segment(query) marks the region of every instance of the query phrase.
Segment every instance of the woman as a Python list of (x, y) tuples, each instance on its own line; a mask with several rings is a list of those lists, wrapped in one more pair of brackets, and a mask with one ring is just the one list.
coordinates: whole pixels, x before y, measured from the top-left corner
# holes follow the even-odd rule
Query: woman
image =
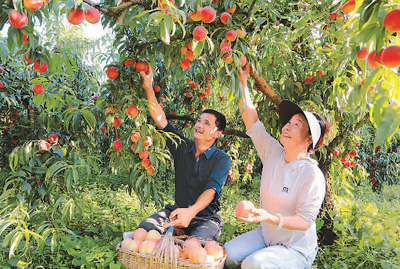
[(280, 121), (283, 126), (280, 143), (267, 133), (263, 124), (259, 119), (256, 111), (252, 103), (247, 85), (247, 80), (249, 73), (249, 67), (247, 63), (239, 72), (239, 79), (243, 87), (243, 97), (239, 105), (248, 135), (251, 137), (263, 164), (263, 168), (260, 189), (260, 208), (254, 208), (247, 218), (237, 217), (244, 222), (261, 222), (260, 226), (245, 234), (241, 235), (226, 243), (227, 259), (225, 264), (227, 268), (267, 268), (310, 268), (316, 256), (318, 248), (315, 222), (325, 195), (325, 179), (315, 160), (310, 158), (310, 154), (321, 147), (329, 131), (329, 123), (324, 121), (320, 116), (315, 113), (304, 111), (296, 104), (286, 99), (279, 104), (279, 113)]

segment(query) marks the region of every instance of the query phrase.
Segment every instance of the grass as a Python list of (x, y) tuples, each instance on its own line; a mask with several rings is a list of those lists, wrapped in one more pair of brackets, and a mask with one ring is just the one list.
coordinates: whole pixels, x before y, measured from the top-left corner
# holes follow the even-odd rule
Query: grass
[[(355, 187), (352, 192), (341, 190), (336, 192), (335, 203), (335, 230), (339, 235), (337, 242), (332, 246), (322, 247), (312, 268), (400, 268), (395, 265), (400, 263), (400, 236), (398, 226), (400, 218), (400, 186), (386, 186), (381, 194), (374, 193), (368, 185)], [(110, 255), (115, 254), (115, 244), (122, 240), (122, 232), (135, 230), (141, 221), (162, 208), (150, 201), (142, 205), (134, 193), (129, 193), (123, 177), (110, 174), (90, 178), (82, 184), (81, 198), (90, 204), (89, 210), (78, 219), (70, 221), (68, 228), (78, 232), (85, 241), (80, 242), (79, 249), (75, 246), (70, 246), (66, 243), (61, 247), (66, 249), (60, 253), (56, 259), (45, 258), (41, 259), (33, 258), (33, 265), (42, 265), (48, 268), (57, 268), (56, 264), (63, 262), (68, 265), (73, 259), (78, 259), (69, 253), (79, 250), (84, 253), (96, 249), (107, 249), (99, 253)], [(222, 244), (236, 236), (251, 230), (258, 226), (258, 223), (250, 224), (243, 223), (234, 217), (234, 210), (237, 203), (242, 200), (249, 200), (258, 206), (260, 178), (255, 176), (250, 185), (243, 182), (235, 182), (235, 184), (227, 184), (223, 189), (221, 196), (221, 209), (220, 213), (224, 221), (224, 229), (220, 239)], [(166, 188), (165, 203), (173, 203), (173, 182), (163, 182)], [(10, 265), (5, 256), (0, 262), (0, 266)], [(46, 255), (55, 256), (48, 251)]]

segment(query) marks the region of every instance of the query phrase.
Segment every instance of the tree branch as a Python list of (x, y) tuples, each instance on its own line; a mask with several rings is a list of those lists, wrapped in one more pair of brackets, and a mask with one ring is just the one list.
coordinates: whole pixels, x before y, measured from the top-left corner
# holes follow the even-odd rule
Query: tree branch
[(371, 120), (370, 119), (369, 113), (365, 113), (365, 114), (361, 120), (357, 123), (353, 129), (347, 128), (343, 129), (345, 130), (340, 130), (339, 135), (334, 138), (329, 144), (327, 148), (328, 152), (333, 152), (335, 148), (336, 148), (343, 142), (344, 138), (356, 132), (364, 125)]
[(250, 65), (250, 73), (251, 77), (255, 80), (255, 84), (253, 86), (255, 89), (260, 91), (266, 95), (277, 105), (282, 101), (282, 99), (275, 91), (272, 87), (272, 86), (267, 83), (263, 77), (259, 77), (258, 75), (254, 73), (254, 69), (252, 65)]
[(103, 13), (109, 16), (113, 16), (134, 5), (138, 5), (142, 6), (147, 10), (151, 9), (152, 1), (138, 0), (128, 0), (124, 3), (118, 6), (106, 8), (97, 4), (94, 3), (90, 0), (83, 0), (85, 3), (97, 9)]
[(248, 17), (244, 20), (244, 24), (248, 24), (246, 23), (249, 22), (250, 19), (255, 5), (257, 1), (258, 0), (253, 0), (253, 1), (250, 6), (249, 9), (247, 16)]
[[(196, 119), (188, 115), (178, 115), (170, 113), (165, 113), (168, 120), (173, 119), (188, 121), (195, 123), (196, 121)], [(238, 130), (230, 128), (226, 128), (224, 131), (224, 135), (233, 135), (238, 137), (249, 138), (250, 138), (245, 132)]]

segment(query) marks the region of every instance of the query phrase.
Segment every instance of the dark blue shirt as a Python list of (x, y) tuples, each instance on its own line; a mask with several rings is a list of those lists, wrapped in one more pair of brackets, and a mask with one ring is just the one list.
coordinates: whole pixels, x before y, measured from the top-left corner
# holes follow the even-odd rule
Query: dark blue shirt
[(177, 131), (169, 121), (168, 124), (163, 130), (165, 132), (171, 132), (177, 135), (182, 139), (180, 142), (175, 138), (177, 145), (170, 139), (167, 139), (167, 145), (174, 159), (175, 173), (175, 203), (180, 208), (186, 208), (194, 204), (202, 193), (208, 189), (214, 189), (216, 194), (212, 202), (204, 209), (197, 214), (197, 216), (208, 216), (220, 211), (220, 199), (221, 190), (227, 178), (231, 163), (230, 157), (224, 152), (216, 147), (215, 144), (203, 153), (199, 155), (198, 159), (195, 158), (195, 142), (185, 137)]

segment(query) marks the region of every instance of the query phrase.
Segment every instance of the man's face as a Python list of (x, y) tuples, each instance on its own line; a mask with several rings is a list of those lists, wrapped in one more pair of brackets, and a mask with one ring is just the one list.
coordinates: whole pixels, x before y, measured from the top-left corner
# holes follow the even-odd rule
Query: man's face
[(217, 126), (216, 125), (216, 116), (212, 114), (206, 113), (202, 113), (199, 117), (194, 127), (193, 134), (194, 140), (214, 141), (222, 135), (222, 131), (218, 130)]

